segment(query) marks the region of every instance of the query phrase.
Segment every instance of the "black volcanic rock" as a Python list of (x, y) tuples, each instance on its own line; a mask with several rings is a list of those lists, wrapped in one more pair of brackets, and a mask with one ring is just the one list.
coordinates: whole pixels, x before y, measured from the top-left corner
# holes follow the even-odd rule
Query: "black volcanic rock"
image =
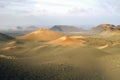
[(50, 29), (55, 31), (62, 32), (80, 32), (82, 30), (79, 28), (74, 26), (64, 25), (56, 25), (51, 28)]
[(5, 34), (0, 33), (0, 41), (7, 41), (15, 39), (14, 38)]

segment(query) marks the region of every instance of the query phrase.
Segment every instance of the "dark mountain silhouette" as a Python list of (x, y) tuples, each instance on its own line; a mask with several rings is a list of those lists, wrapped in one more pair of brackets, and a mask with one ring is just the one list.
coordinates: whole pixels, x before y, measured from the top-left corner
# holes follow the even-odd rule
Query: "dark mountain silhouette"
[(50, 29), (55, 31), (62, 32), (77, 32), (81, 31), (81, 29), (77, 27), (73, 26), (65, 25), (56, 25), (51, 28)]
[(14, 38), (5, 34), (1, 33), (0, 34), (0, 41), (7, 41), (15, 39)]

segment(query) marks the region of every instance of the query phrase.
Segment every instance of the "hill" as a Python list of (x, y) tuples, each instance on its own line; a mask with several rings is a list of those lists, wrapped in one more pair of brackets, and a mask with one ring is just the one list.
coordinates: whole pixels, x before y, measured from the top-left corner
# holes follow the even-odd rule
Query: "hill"
[(93, 28), (91, 31), (91, 33), (98, 34), (98, 35), (107, 36), (105, 37), (110, 36), (119, 35), (120, 33), (120, 25), (116, 25), (118, 26), (111, 24), (102, 24), (98, 25), (98, 26)]
[[(98, 38), (83, 36), (63, 36), (61, 37), (56, 39), (49, 42), (51, 42), (51, 44), (47, 44), (48, 42), (44, 42), (38, 41), (29, 42), (25, 41), (23, 44), (19, 44), (16, 42), (10, 42), (3, 46), (1, 46), (0, 53), (0, 65), (1, 63), (0, 70), (0, 75), (2, 75), (0, 79), (5, 80), (13, 79), (18, 80), (16, 79), (25, 80), (30, 80), (28, 79), (35, 80), (120, 80), (119, 74), (120, 74), (119, 62), (120, 58), (119, 52), (120, 52), (119, 45), (118, 47), (112, 46), (113, 42)], [(47, 36), (47, 37), (51, 37), (53, 36), (48, 36), (48, 34), (46, 35), (46, 29), (42, 29), (43, 33), (39, 30), (32, 33), (36, 33), (36, 36), (41, 35)], [(77, 45), (78, 43), (85, 44), (81, 41), (86, 41), (85, 46)], [(61, 44), (75, 44), (75, 45), (71, 45), (61, 46)], [(47, 29), (48, 32), (52, 31), (50, 29), (50, 31)]]
[(15, 39), (14, 38), (5, 34), (1, 33), (0, 34), (0, 41), (7, 41)]
[(32, 41), (47, 41), (56, 39), (64, 35), (58, 32), (53, 31), (45, 28), (42, 28), (38, 30), (30, 33), (22, 36), (17, 39), (22, 39)]
[(52, 30), (60, 32), (80, 32), (82, 30), (79, 28), (74, 26), (64, 25), (56, 25), (51, 28), (49, 29)]
[(97, 26), (92, 29), (92, 31), (94, 31), (96, 33), (100, 33), (104, 31), (106, 31), (113, 30), (115, 27), (115, 25), (109, 24), (101, 24)]
[(119, 31), (120, 29), (120, 25), (114, 26), (116, 25), (110, 24), (102, 24), (98, 25), (98, 26), (93, 28), (93, 30), (100, 31), (98, 32), (107, 31)]
[[(106, 24), (108, 25), (102, 25), (96, 26), (101, 29), (100, 33), (96, 35), (84, 36), (80, 35), (80, 36), (76, 35), (74, 36), (66, 35), (47, 29), (43, 28), (25, 35), (18, 37), (18, 40), (8, 41), (10, 42), (4, 42), (0, 44), (0, 79), (3, 80), (120, 80), (120, 75), (119, 77), (120, 71), (120, 53), (119, 55), (120, 49), (120, 40), (119, 36), (120, 36), (119, 26), (115, 26), (113, 30), (113, 26)], [(112, 39), (116, 39), (114, 38), (119, 38), (119, 40), (115, 41)], [(24, 39), (25, 40), (20, 40), (20, 39)]]

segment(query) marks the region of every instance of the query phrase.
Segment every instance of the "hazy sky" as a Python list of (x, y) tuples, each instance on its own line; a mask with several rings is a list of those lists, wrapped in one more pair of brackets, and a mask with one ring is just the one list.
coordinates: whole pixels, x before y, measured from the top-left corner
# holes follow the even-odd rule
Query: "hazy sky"
[(80, 25), (95, 25), (103, 23), (120, 24), (120, 0), (0, 0), (0, 26), (8, 26), (25, 25), (37, 25), (46, 26), (58, 24), (73, 25), (79, 26)]

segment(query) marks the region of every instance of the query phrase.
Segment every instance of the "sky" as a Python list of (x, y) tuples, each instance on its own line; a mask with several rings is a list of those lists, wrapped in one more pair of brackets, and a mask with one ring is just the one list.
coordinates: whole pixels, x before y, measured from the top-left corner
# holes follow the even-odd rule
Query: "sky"
[(0, 0), (0, 27), (3, 28), (3, 27), (6, 28), (16, 26), (26, 26), (33, 25), (46, 26), (46, 27), (54, 25), (73, 25), (83, 27), (80, 25), (95, 25), (107, 23), (118, 25), (120, 21), (120, 0)]

